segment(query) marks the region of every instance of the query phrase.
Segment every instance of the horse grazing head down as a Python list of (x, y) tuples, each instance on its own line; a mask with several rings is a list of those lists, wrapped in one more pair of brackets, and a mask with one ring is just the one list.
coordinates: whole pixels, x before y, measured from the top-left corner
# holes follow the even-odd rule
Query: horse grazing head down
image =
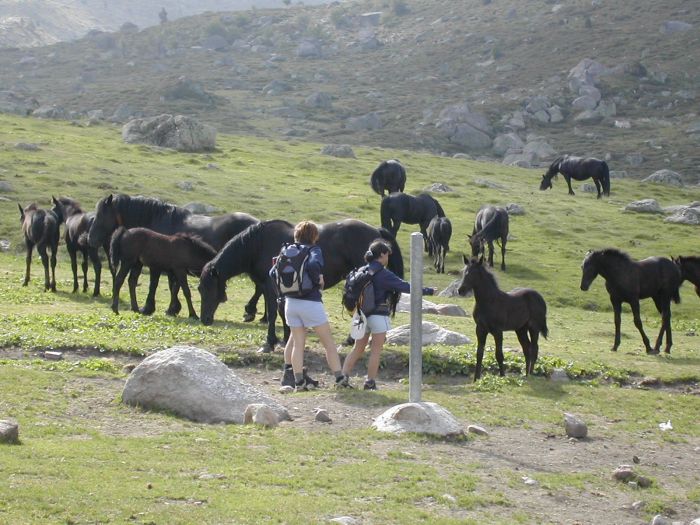
[(469, 243), (471, 248), (471, 252), (472, 257), (476, 257), (485, 252), (485, 239), (478, 233), (472, 235), (468, 235)]
[(213, 323), (215, 312), (220, 304), (227, 301), (226, 288), (226, 280), (219, 273), (213, 260), (206, 264), (202, 270), (198, 288), (201, 298), (201, 305), (200, 318), (203, 324), (208, 326)]
[(543, 191), (543, 190), (552, 189), (553, 185), (552, 186), (552, 181), (553, 175), (549, 175), (549, 171), (548, 173), (542, 176), (542, 178), (539, 189)]
[(88, 235), (88, 241), (90, 246), (95, 247), (101, 247), (122, 222), (117, 211), (112, 194), (97, 202), (94, 219)]

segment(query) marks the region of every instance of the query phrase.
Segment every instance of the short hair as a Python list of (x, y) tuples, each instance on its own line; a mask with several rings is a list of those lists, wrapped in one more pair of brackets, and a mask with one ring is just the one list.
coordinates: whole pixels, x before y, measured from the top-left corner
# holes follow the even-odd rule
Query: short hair
[(312, 245), (318, 241), (319, 233), (317, 225), (311, 221), (301, 221), (294, 227), (294, 241), (301, 244)]

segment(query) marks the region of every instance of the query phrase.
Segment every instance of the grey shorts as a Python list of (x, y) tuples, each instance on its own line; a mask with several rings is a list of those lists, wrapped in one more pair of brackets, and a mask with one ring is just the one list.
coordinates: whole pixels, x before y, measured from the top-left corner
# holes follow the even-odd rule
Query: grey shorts
[(322, 302), (287, 297), (285, 300), (285, 316), (287, 323), (290, 327), (307, 327), (311, 328), (323, 325), (329, 322)]
[(367, 318), (366, 329), (366, 333), (383, 333), (387, 332), (391, 329), (391, 325), (389, 316), (381, 315), (371, 315)]

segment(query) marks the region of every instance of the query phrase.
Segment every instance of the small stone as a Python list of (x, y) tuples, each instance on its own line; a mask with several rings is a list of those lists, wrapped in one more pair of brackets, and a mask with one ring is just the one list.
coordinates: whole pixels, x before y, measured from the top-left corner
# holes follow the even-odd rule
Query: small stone
[(19, 443), (19, 426), (16, 422), (9, 420), (0, 420), (0, 443), (7, 443), (14, 444)]
[(564, 414), (565, 424), (565, 429), (567, 436), (579, 439), (584, 439), (587, 435), (587, 426), (583, 420), (579, 417), (573, 414), (566, 413)]
[(634, 455), (633, 458), (633, 463), (638, 464), (640, 463), (640, 458), (636, 455)]
[(338, 517), (330, 519), (331, 522), (337, 523), (343, 525), (356, 525), (360, 522), (359, 521), (349, 516), (340, 516), (342, 517)]
[(453, 495), (449, 494), (443, 494), (442, 497), (445, 500), (451, 503), (456, 503), (457, 501), (457, 500)]
[(619, 481), (625, 481), (630, 480), (636, 478), (636, 475), (630, 465), (620, 465), (613, 473), (613, 478)]
[(467, 428), (467, 432), (472, 433), (479, 435), (489, 436), (489, 433), (487, 430), (480, 426), (476, 425), (469, 425)]
[(570, 380), (566, 371), (566, 370), (560, 368), (556, 368), (552, 370), (549, 379), (553, 382), (569, 382)]
[(135, 369), (136, 365), (137, 364), (132, 363), (128, 363), (130, 364), (127, 364), (122, 367), (122, 371), (127, 374), (129, 374)]
[(631, 508), (636, 511), (643, 509), (645, 505), (645, 502), (640, 500), (632, 503)]
[(659, 378), (655, 377), (644, 377), (643, 379), (639, 381), (639, 385), (642, 386), (658, 386), (661, 384), (661, 380)]
[(315, 421), (326, 423), (330, 423), (333, 421), (332, 420), (327, 411), (328, 410), (322, 409), (318, 409), (315, 414)]
[(253, 403), (246, 406), (244, 413), (244, 424), (248, 424), (252, 423), (268, 427), (276, 427), (279, 422), (279, 418), (276, 412), (270, 407), (262, 403)]
[(294, 392), (294, 387), (288, 385), (284, 385), (279, 388), (279, 393), (284, 394), (289, 394), (293, 392)]
[(672, 523), (671, 519), (659, 514), (659, 515), (654, 516), (651, 522), (651, 525), (672, 525)]
[(63, 359), (63, 354), (62, 352), (52, 351), (47, 351), (45, 352), (44, 353), (44, 358), (48, 360), (58, 361)]
[(651, 479), (644, 476), (637, 476), (637, 480), (636, 481), (640, 488), (646, 488), (650, 487), (653, 483)]
[(527, 476), (523, 476), (522, 479), (525, 485), (532, 486), (537, 485), (537, 481)]

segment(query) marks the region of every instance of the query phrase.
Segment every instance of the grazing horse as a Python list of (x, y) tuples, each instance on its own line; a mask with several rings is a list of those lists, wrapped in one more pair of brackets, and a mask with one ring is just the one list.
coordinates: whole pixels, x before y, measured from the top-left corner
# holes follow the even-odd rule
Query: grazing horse
[(416, 196), (414, 196), (399, 192), (394, 192), (383, 199), (380, 208), (380, 215), (382, 227), (390, 231), (395, 237), (403, 221), (408, 224), (419, 224), (424, 240), (424, 248), (428, 252), (427, 233), (427, 227), (434, 216), (445, 217), (444, 211), (437, 200), (427, 193), (422, 193)]
[(546, 321), (546, 304), (542, 296), (535, 290), (528, 288), (518, 288), (506, 293), (499, 289), (495, 278), (483, 264), (483, 255), (480, 259), (463, 257), (465, 266), (458, 290), (459, 295), (463, 296), (472, 289), (474, 293), (475, 303), (473, 312), (478, 342), (475, 381), (479, 379), (481, 374), (483, 354), (487, 335), (492, 333), (496, 346), (495, 351), (501, 377), (505, 375), (503, 351), (503, 331), (515, 331), (522, 348), (526, 364), (525, 371), (527, 375), (533, 373), (539, 350), (538, 339), (540, 334), (547, 338), (548, 332)]
[(384, 199), (386, 190), (390, 193), (397, 192), (403, 192), (405, 187), (406, 179), (406, 173), (404, 167), (395, 159), (384, 161), (375, 169), (370, 178), (370, 184), (373, 190)]
[[(231, 238), (249, 226), (260, 222), (254, 217), (244, 213), (232, 213), (216, 217), (194, 214), (187, 209), (166, 203), (158, 199), (120, 194), (108, 196), (97, 202), (94, 221), (90, 229), (88, 238), (90, 246), (97, 247), (108, 241), (112, 233), (121, 225), (127, 228), (145, 227), (165, 235), (170, 235), (182, 232), (199, 236), (203, 241), (218, 250)], [(173, 276), (169, 275), (171, 290), (171, 302), (167, 311), (167, 315), (176, 315), (182, 307), (177, 297), (178, 285)], [(140, 312), (147, 315), (155, 312), (155, 294), (158, 282), (152, 274), (149, 296)], [(257, 302), (263, 291), (257, 287), (255, 293), (246, 306), (244, 320), (249, 321), (255, 318)]]
[(509, 230), (509, 216), (507, 211), (503, 207), (485, 206), (477, 213), (472, 235), (469, 236), (469, 241), (471, 246), (472, 256), (476, 257), (481, 253), (485, 253), (485, 244), (488, 244), (489, 250), (488, 264), (493, 267), (494, 246), (493, 244), (494, 240), (500, 239), (502, 258), (501, 270), (506, 271), (505, 258), (506, 246)]
[(110, 254), (112, 264), (116, 271), (113, 284), (112, 310), (118, 314), (119, 292), (126, 276), (130, 275), (128, 280), (132, 312), (139, 312), (136, 296), (136, 285), (143, 266), (149, 267), (152, 275), (156, 275), (155, 284), (162, 271), (170, 271), (182, 289), (186, 300), (190, 318), (198, 318), (192, 304), (190, 291), (187, 281), (187, 274), (199, 277), (203, 268), (216, 254), (216, 250), (193, 234), (179, 233), (172, 235), (164, 235), (146, 228), (133, 228), (128, 230), (120, 226), (111, 237)]
[[(44, 290), (56, 291), (55, 269), (57, 252), (60, 234), (60, 225), (63, 220), (63, 216), (53, 210), (39, 208), (33, 203), (24, 208), (18, 203), (20, 214), (20, 223), (26, 246), (26, 268), (23, 286), (27, 286), (30, 279), (30, 270), (33, 250), (35, 245), (40, 256), (44, 268), (45, 278)], [(51, 251), (50, 260), (47, 252), (47, 248)], [(51, 274), (49, 275), (49, 261)]]
[[(95, 279), (93, 296), (100, 296), (101, 263), (97, 248), (90, 247), (87, 241), (87, 235), (94, 218), (94, 213), (84, 213), (78, 201), (68, 197), (61, 197), (57, 199), (52, 197), (54, 205), (53, 211), (64, 218), (65, 226), (64, 238), (70, 258), (73, 277), (73, 294), (79, 290), (77, 263), (77, 255), (79, 251), (82, 255), (83, 293), (88, 291), (88, 280), (87, 276), (88, 266), (88, 258), (92, 263), (95, 274)], [(105, 242), (102, 247), (109, 256), (109, 242)], [(111, 270), (111, 262), (109, 265)]]
[(681, 276), (683, 281), (688, 280), (694, 285), (696, 294), (700, 297), (700, 257), (692, 256), (680, 256), (677, 258), (672, 258), (673, 261), (681, 271)]
[(435, 216), (430, 222), (427, 229), (427, 234), (429, 250), (429, 254), (433, 256), (434, 260), (434, 265), (436, 269), (437, 273), (444, 273), (444, 263), (446, 255), (449, 250), (449, 243), (452, 233), (452, 226), (450, 220), (446, 217), (439, 217)]
[[(616, 351), (620, 343), (621, 306), (624, 301), (630, 305), (634, 319), (634, 323), (640, 334), (648, 354), (658, 354), (664, 333), (666, 333), (665, 353), (669, 353), (672, 345), (671, 322), (671, 302), (680, 303), (679, 287), (682, 283), (681, 269), (669, 259), (661, 257), (650, 257), (640, 261), (635, 261), (627, 254), (614, 248), (587, 252), (582, 264), (581, 290), (586, 291), (598, 274), (606, 280), (606, 286), (614, 312), (615, 336), (612, 351)], [(652, 298), (662, 318), (662, 324), (653, 350), (643, 328), (640, 314), (639, 299)]]
[(575, 194), (571, 185), (571, 178), (580, 181), (592, 178), (595, 184), (597, 191), (597, 198), (601, 198), (601, 186), (603, 193), (608, 197), (610, 193), (610, 178), (609, 169), (607, 163), (598, 159), (590, 157), (583, 158), (574, 156), (565, 155), (557, 158), (550, 166), (548, 170), (542, 179), (540, 186), (540, 190), (544, 190), (552, 188), (552, 178), (559, 173), (563, 175), (567, 183), (570, 196)]
[[(202, 272), (199, 287), (201, 298), (201, 319), (204, 325), (212, 324), (216, 310), (220, 304), (226, 300), (226, 282), (231, 278), (246, 272), (258, 286), (264, 287), (268, 328), (266, 343), (260, 350), (271, 351), (278, 341), (275, 331), (277, 290), (269, 274), (273, 258), (277, 256), (283, 243), (293, 242), (294, 225), (282, 220), (270, 220), (253, 225), (230, 240), (211, 262), (207, 264)], [(342, 280), (351, 269), (364, 265), (364, 255), (370, 243), (378, 237), (390, 241), (392, 252), (389, 258), (389, 267), (397, 276), (403, 277), (403, 262), (400, 249), (391, 233), (382, 228), (378, 229), (358, 220), (348, 219), (341, 221), (320, 225), (318, 243), (324, 255), (324, 288), (330, 288)], [(285, 341), (289, 335), (289, 330), (283, 318)]]

